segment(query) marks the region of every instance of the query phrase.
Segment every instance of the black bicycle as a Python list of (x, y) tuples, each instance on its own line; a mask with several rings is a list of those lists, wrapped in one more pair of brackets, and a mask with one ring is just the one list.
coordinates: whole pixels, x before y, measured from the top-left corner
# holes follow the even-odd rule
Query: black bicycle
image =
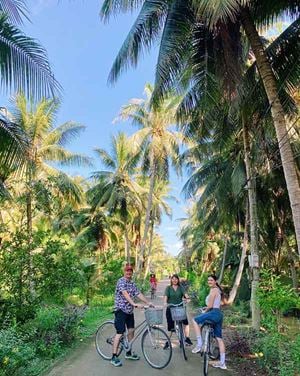
[[(152, 368), (162, 369), (168, 365), (172, 356), (172, 348), (169, 336), (162, 328), (158, 327), (163, 321), (163, 309), (157, 308), (152, 308), (144, 307), (145, 311), (145, 320), (142, 322), (135, 328), (136, 334), (130, 342), (128, 339), (127, 332), (121, 337), (120, 344), (118, 348), (117, 355), (119, 356), (124, 349), (126, 352), (131, 351), (133, 344), (140, 335), (142, 335), (141, 342), (141, 348), (145, 359)], [(113, 320), (109, 320), (100, 325), (97, 331), (95, 339), (96, 350), (103, 359), (110, 360), (112, 355), (112, 348), (116, 332)], [(164, 348), (167, 341), (168, 347)]]
[(187, 360), (186, 350), (185, 345), (185, 336), (184, 331), (183, 322), (187, 317), (186, 310), (186, 306), (185, 302), (182, 302), (178, 304), (169, 304), (168, 307), (170, 307), (171, 315), (175, 325), (175, 331), (177, 335), (179, 342), (180, 348), (182, 352), (184, 359)]

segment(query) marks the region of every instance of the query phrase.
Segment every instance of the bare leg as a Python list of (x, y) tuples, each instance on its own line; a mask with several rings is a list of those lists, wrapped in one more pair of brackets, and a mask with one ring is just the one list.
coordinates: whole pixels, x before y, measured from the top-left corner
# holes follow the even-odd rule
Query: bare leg
[(224, 342), (222, 338), (215, 338), (217, 339), (220, 351), (220, 355), (222, 353), (225, 353), (225, 347)]
[(193, 319), (192, 320), (192, 321), (194, 329), (195, 332), (197, 337), (201, 336), (201, 331), (200, 327), (197, 322)]
[(120, 342), (120, 340), (122, 336), (122, 334), (116, 334), (114, 338), (113, 347), (113, 354), (117, 354), (117, 350)]
[(130, 328), (129, 330), (128, 328), (128, 342), (130, 342), (134, 337), (134, 332), (135, 332), (134, 328)]
[(190, 330), (189, 325), (184, 325), (184, 329), (185, 337), (189, 337)]
[(217, 336), (216, 340), (217, 339), (220, 351), (220, 363), (224, 365), (225, 365), (225, 347), (224, 342), (222, 338), (218, 338)]

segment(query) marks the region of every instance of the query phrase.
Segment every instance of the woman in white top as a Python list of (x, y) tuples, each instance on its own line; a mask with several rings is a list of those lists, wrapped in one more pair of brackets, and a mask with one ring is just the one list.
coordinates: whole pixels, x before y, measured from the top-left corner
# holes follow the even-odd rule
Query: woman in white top
[(210, 292), (206, 299), (206, 307), (204, 311), (201, 315), (197, 316), (192, 320), (197, 337), (197, 343), (196, 347), (191, 352), (195, 353), (201, 352), (202, 344), (201, 327), (206, 320), (208, 320), (214, 323), (214, 334), (218, 342), (219, 347), (220, 351), (220, 361), (212, 365), (215, 367), (223, 369), (227, 369), (225, 362), (225, 347), (224, 342), (222, 338), (222, 330), (223, 314), (220, 309), (222, 298), (223, 292), (221, 288), (217, 282), (217, 277), (214, 275), (209, 275), (208, 278), (208, 284), (210, 288)]

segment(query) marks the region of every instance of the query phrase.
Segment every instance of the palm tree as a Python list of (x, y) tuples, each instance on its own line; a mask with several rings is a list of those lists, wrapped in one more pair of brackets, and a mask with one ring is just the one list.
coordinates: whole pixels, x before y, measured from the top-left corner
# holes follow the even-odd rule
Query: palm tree
[[(190, 76), (193, 80), (193, 85), (190, 91), (189, 101), (193, 101), (201, 96), (203, 87), (212, 87), (210, 72), (215, 69), (227, 92), (232, 93), (240, 78), (239, 58), (240, 54), (241, 26), (244, 29), (256, 60), (256, 64), (268, 98), (274, 124), (292, 210), (299, 254), (300, 256), (300, 188), (282, 105), (279, 94), (277, 77), (272, 61), (267, 53), (257, 32), (257, 27), (270, 24), (282, 14), (288, 12), (294, 16), (299, 16), (299, 8), (294, 1), (280, 0), (275, 4), (267, 1), (251, 0), (245, 1), (229, 0), (224, 4), (218, 1), (195, 0), (151, 1), (105, 0), (102, 9), (102, 16), (106, 19), (112, 14), (121, 11), (127, 11), (142, 5), (140, 12), (114, 63), (110, 76), (111, 81), (115, 80), (123, 70), (127, 68), (129, 64), (136, 65), (141, 54), (143, 48), (148, 49), (161, 35), (160, 48), (156, 72), (155, 96), (156, 101), (172, 88), (179, 88), (180, 84), (186, 82), (186, 76)], [(286, 73), (290, 73), (286, 66), (292, 66), (292, 76), (299, 82), (299, 19), (292, 24), (292, 31), (294, 38), (293, 44), (286, 43), (283, 47), (285, 52), (285, 62), (282, 67)], [(286, 77), (287, 82), (291, 79)]]
[(92, 174), (92, 178), (96, 180), (96, 184), (88, 190), (87, 194), (88, 200), (91, 203), (92, 211), (95, 211), (100, 208), (105, 207), (110, 214), (118, 214), (124, 226), (125, 256), (128, 263), (130, 261), (129, 227), (131, 210), (140, 210), (142, 204), (139, 196), (143, 189), (134, 181), (133, 176), (140, 158), (140, 151), (133, 150), (132, 145), (132, 140), (123, 133), (120, 133), (116, 136), (112, 137), (112, 151), (110, 155), (105, 149), (97, 149), (95, 150), (101, 161), (108, 170), (104, 171), (97, 171)]
[(28, 18), (26, 6), (24, 0), (0, 0), (0, 59), (1, 67), (0, 71), (2, 87), (17, 92), (23, 91), (26, 95), (37, 98), (46, 97), (50, 95), (53, 96), (61, 89), (54, 77), (49, 64), (46, 52), (35, 40), (23, 34), (15, 24), (22, 22), (22, 17)]
[(179, 147), (181, 140), (181, 136), (179, 132), (175, 132), (172, 128), (176, 122), (176, 112), (181, 99), (179, 96), (170, 95), (155, 109), (151, 108), (150, 103), (153, 92), (153, 87), (148, 83), (145, 88), (146, 99), (133, 99), (126, 105), (122, 107), (119, 117), (121, 119), (131, 119), (132, 123), (140, 128), (132, 137), (136, 147), (144, 149), (143, 167), (145, 172), (149, 173), (149, 187), (143, 236), (140, 245), (140, 257), (138, 267), (138, 271), (144, 265), (145, 249), (150, 226), (150, 219), (153, 202), (153, 195), (158, 175), (162, 179), (168, 179), (169, 165), (170, 160), (174, 166), (178, 168)]
[(65, 146), (85, 128), (83, 125), (72, 122), (67, 122), (55, 128), (54, 125), (55, 116), (59, 107), (59, 102), (56, 100), (48, 100), (44, 99), (37, 104), (29, 103), (22, 93), (16, 96), (14, 109), (12, 111), (14, 122), (19, 125), (26, 136), (28, 144), (27, 152), (28, 156), (26, 166), (24, 173), (24, 180), (26, 195), (27, 229), (30, 236), (32, 229), (32, 212), (34, 187), (37, 183), (52, 186), (56, 196), (60, 194), (71, 202), (80, 202), (82, 194), (77, 184), (66, 174), (54, 167), (53, 164), (58, 164), (62, 166), (81, 165), (91, 165), (90, 159), (80, 154), (68, 151)]

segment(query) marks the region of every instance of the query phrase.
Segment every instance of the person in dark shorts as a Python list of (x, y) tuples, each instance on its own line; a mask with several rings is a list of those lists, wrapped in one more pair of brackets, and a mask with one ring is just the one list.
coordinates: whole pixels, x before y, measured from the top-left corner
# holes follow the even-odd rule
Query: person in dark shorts
[[(134, 336), (134, 329), (135, 325), (133, 312), (134, 308), (142, 308), (143, 305), (135, 303), (133, 299), (136, 297), (138, 298), (147, 305), (152, 306), (147, 300), (137, 287), (135, 283), (132, 281), (133, 269), (131, 265), (127, 264), (124, 269), (124, 276), (118, 280), (115, 292), (115, 321), (116, 335), (114, 339), (112, 359), (111, 360), (111, 364), (117, 367), (122, 366), (122, 363), (117, 356), (117, 349), (121, 338), (127, 327), (128, 333), (128, 340), (131, 341)], [(125, 354), (125, 359), (135, 360), (139, 360), (139, 356), (130, 351)]]
[[(185, 299), (190, 299), (186, 293), (183, 288), (180, 284), (179, 276), (175, 273), (170, 280), (170, 285), (166, 287), (164, 295), (164, 305), (171, 304), (179, 304)], [(170, 307), (167, 307), (166, 311), (166, 315), (168, 330), (172, 334), (175, 330), (174, 322), (172, 318), (171, 313)], [(188, 346), (192, 345), (192, 342), (189, 337), (189, 324), (187, 319), (183, 321), (185, 336), (185, 344)]]

